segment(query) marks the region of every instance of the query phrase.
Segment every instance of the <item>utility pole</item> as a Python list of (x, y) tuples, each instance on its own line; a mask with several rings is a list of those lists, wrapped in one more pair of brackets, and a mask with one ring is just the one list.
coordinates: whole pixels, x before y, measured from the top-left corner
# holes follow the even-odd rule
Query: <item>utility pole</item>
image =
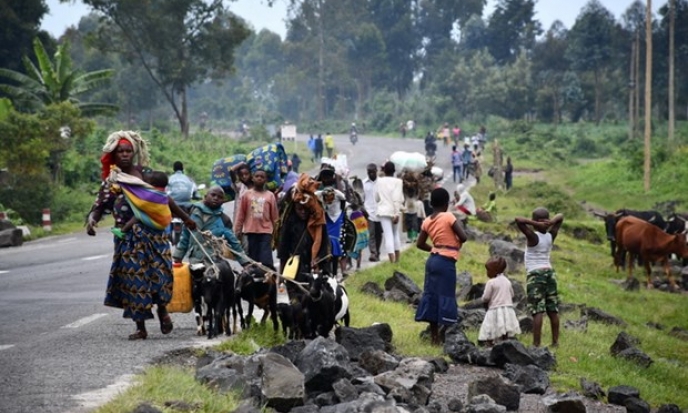
[(650, 190), (651, 154), (651, 125), (652, 103), (651, 99), (652, 83), (652, 0), (647, 0), (646, 17), (646, 54), (645, 95), (644, 150), (644, 189), (646, 193)]
[(668, 127), (668, 142), (670, 146), (673, 146), (675, 126), (675, 47), (674, 43), (675, 29), (675, 0), (670, 0), (669, 5), (670, 22), (669, 29), (669, 82), (668, 89), (669, 93), (668, 100), (669, 98), (668, 107), (669, 112)]
[(630, 142), (634, 137), (635, 128), (634, 109), (634, 100), (636, 84), (635, 74), (634, 72), (635, 54), (637, 53), (635, 41), (632, 41), (632, 46), (630, 62), (629, 77), (629, 106), (628, 110), (629, 132), (628, 138)]

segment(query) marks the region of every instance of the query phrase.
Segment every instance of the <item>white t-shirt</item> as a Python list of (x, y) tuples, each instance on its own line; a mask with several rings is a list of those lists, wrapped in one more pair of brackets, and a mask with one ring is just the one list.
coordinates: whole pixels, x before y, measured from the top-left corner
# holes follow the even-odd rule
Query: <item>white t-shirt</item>
[(538, 243), (535, 247), (526, 246), (526, 249), (524, 258), (526, 270), (527, 273), (540, 269), (551, 269), (550, 254), (552, 247), (552, 237), (551, 233), (543, 233), (536, 231), (534, 232), (538, 237)]
[(377, 192), (376, 196), (377, 204), (377, 208), (376, 212), (378, 217), (400, 217), (404, 207), (403, 183), (401, 179), (394, 177), (385, 177), (377, 178)]
[(378, 222), (379, 220), (376, 213), (377, 209), (377, 204), (375, 195), (376, 193), (376, 181), (373, 181), (368, 178), (363, 179), (364, 197), (364, 207), (368, 214), (368, 219), (371, 221)]

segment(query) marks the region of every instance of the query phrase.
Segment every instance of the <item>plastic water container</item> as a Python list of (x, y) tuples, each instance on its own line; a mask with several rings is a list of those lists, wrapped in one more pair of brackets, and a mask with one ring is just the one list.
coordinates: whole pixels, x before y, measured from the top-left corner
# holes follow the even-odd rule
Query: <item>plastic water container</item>
[(173, 263), (173, 275), (174, 279), (173, 288), (173, 292), (171, 300), (167, 306), (168, 313), (188, 313), (193, 309), (192, 288), (192, 284), (191, 275), (188, 263)]

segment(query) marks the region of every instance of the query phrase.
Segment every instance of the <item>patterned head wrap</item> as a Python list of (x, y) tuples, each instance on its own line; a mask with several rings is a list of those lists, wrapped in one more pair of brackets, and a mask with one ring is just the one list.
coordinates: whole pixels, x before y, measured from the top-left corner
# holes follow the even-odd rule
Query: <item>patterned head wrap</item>
[(101, 177), (104, 181), (109, 175), (111, 169), (114, 164), (114, 159), (111, 153), (122, 143), (127, 142), (132, 145), (134, 153), (133, 164), (145, 167), (149, 165), (150, 158), (149, 157), (148, 144), (137, 132), (131, 131), (118, 131), (109, 135), (102, 150), (103, 154), (101, 158), (101, 162), (102, 168), (101, 173)]

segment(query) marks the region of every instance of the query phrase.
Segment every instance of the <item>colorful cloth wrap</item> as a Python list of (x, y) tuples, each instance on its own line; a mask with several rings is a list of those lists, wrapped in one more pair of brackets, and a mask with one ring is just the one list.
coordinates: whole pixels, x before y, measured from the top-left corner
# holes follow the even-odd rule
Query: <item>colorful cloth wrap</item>
[(260, 170), (265, 171), (267, 175), (266, 189), (272, 191), (283, 185), (282, 176), (288, 172), (287, 163), (288, 157), (282, 144), (277, 143), (273, 143), (257, 148), (247, 155), (246, 161), (252, 172)]
[(167, 194), (163, 191), (158, 190), (147, 183), (136, 177), (120, 172), (111, 174), (109, 179), (114, 179), (121, 188), (124, 195), (136, 218), (143, 224), (152, 229), (163, 230), (170, 224), (172, 217)]
[(232, 201), (236, 198), (236, 194), (232, 185), (230, 170), (235, 166), (243, 162), (246, 162), (246, 155), (240, 154), (225, 157), (217, 160), (213, 163), (210, 180), (212, 184), (221, 186), (225, 193), (225, 196), (228, 201)]

